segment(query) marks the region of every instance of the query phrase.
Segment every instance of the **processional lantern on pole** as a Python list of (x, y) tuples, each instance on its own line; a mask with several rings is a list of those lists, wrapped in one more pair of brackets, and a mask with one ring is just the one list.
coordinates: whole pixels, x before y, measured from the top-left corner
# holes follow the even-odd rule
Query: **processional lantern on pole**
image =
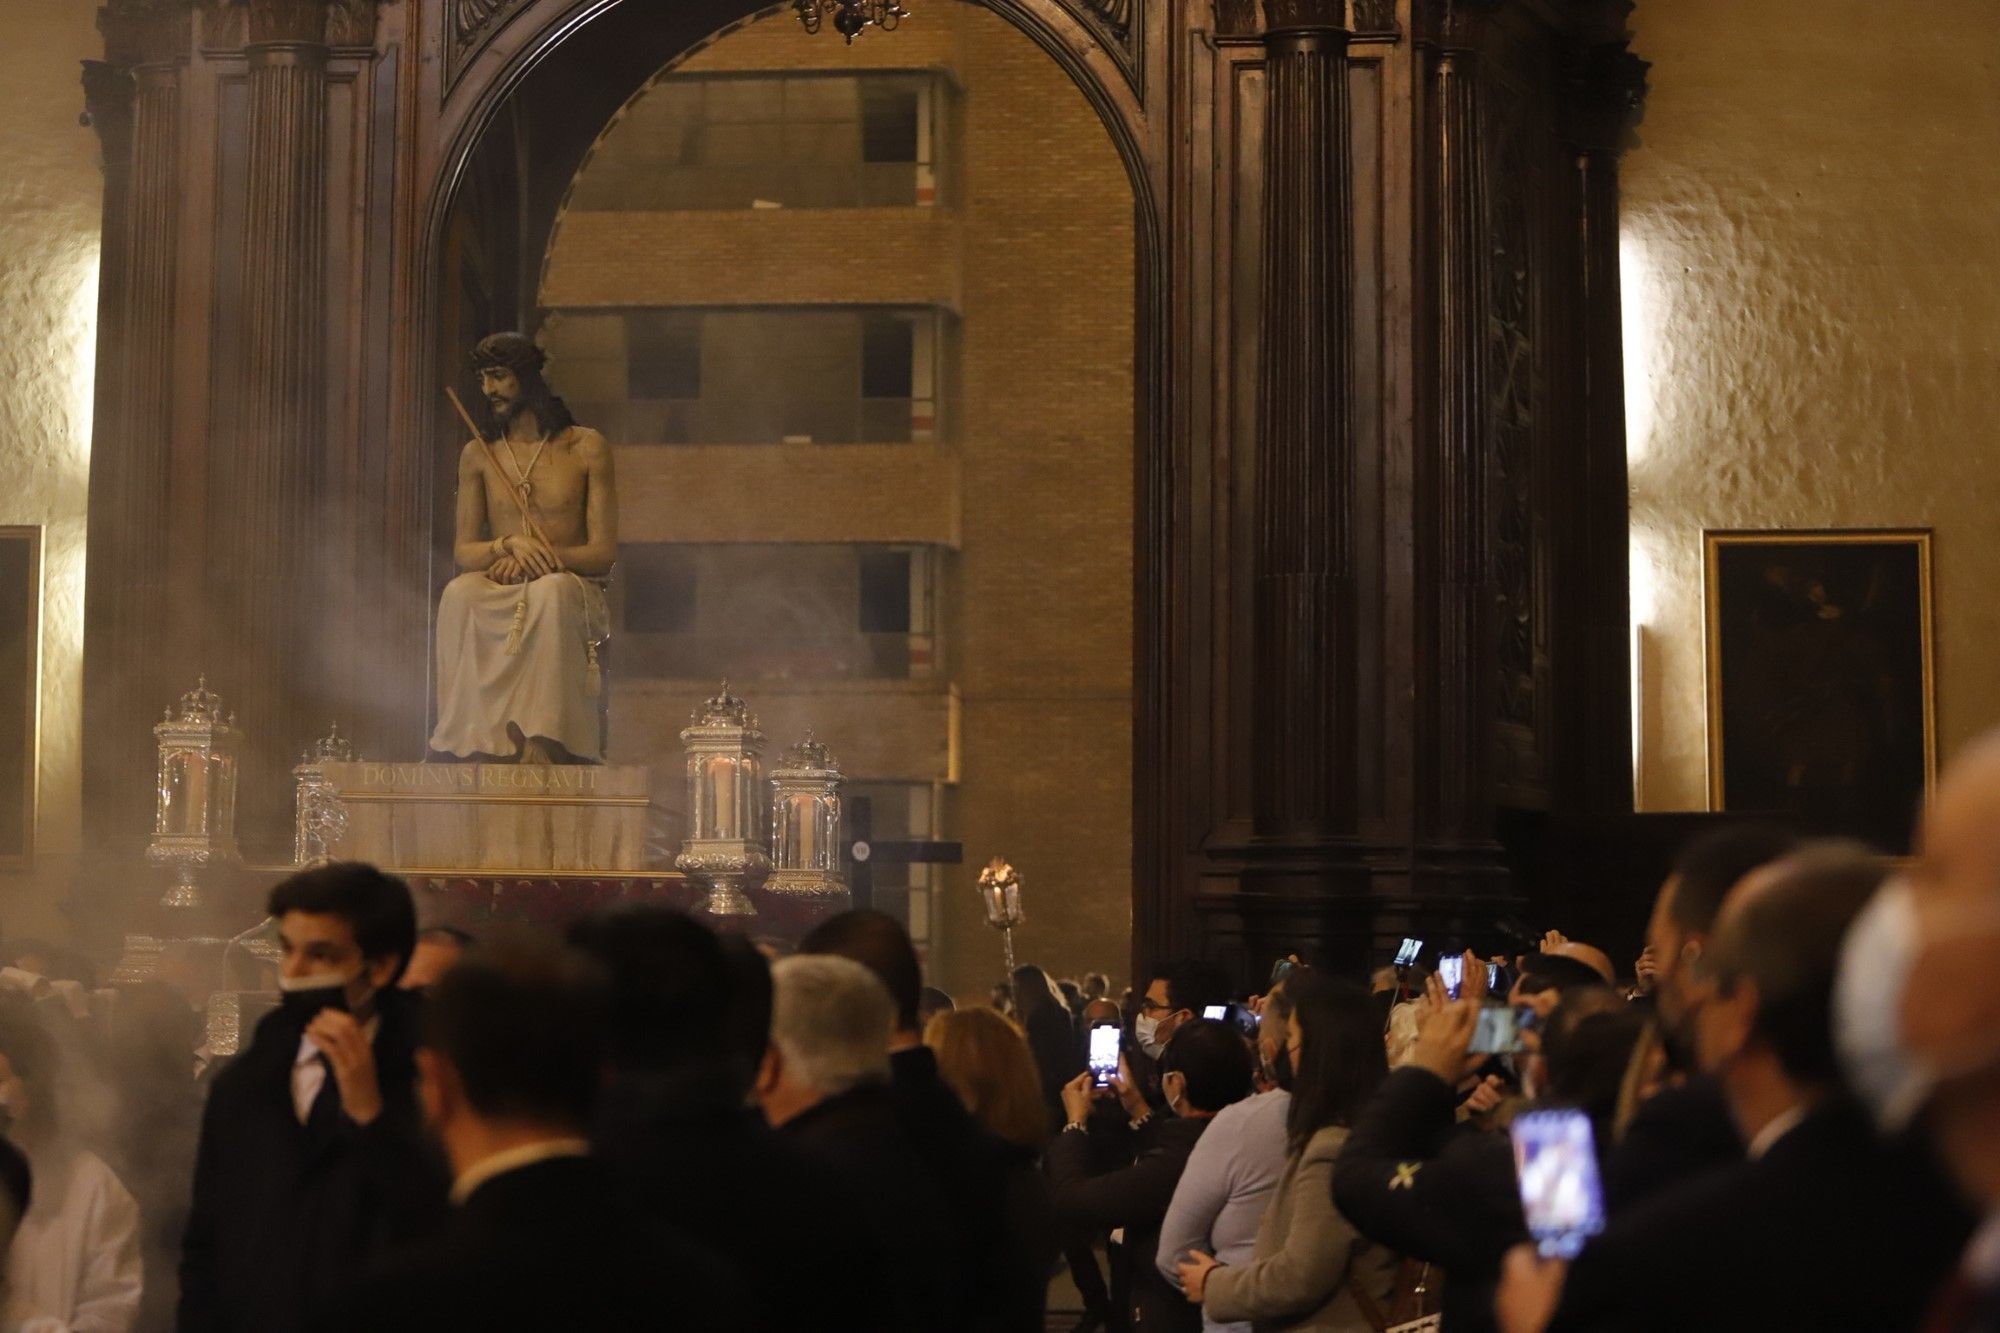
[(150, 863), (172, 868), (175, 878), (160, 902), (164, 908), (201, 907), (200, 873), (211, 868), (242, 865), (234, 831), (241, 736), (232, 714), (225, 718), (221, 699), (206, 687), (205, 675), (153, 728), (158, 748), (155, 830), (145, 855)]
[(766, 825), (760, 757), (765, 739), (746, 703), (730, 693), (725, 679), (718, 693), (694, 710), (689, 726), (679, 734), (685, 748), (689, 789), (689, 835), (675, 864), (686, 876), (708, 887), (702, 911), (718, 917), (754, 917), (756, 909), (744, 890), (760, 883), (772, 866), (759, 837)]
[(845, 902), (848, 891), (841, 865), (841, 804), (838, 789), (844, 777), (827, 746), (808, 729), (803, 739), (788, 749), (770, 774), (772, 871), (765, 885), (766, 892)]
[(295, 829), (294, 864), (301, 869), (331, 860), (331, 849), (341, 841), (347, 830), (347, 811), (334, 786), (323, 771), (325, 764), (351, 762), (354, 756), (350, 742), (340, 734), (337, 722), (332, 724), (329, 734), (308, 747), (292, 771), (295, 781)]
[(979, 875), (978, 889), (988, 925), (1003, 932), (1005, 966), (1010, 984), (1015, 968), (1013, 932), (1025, 919), (1021, 903), (1021, 880), (1017, 870), (1003, 858), (997, 855)]

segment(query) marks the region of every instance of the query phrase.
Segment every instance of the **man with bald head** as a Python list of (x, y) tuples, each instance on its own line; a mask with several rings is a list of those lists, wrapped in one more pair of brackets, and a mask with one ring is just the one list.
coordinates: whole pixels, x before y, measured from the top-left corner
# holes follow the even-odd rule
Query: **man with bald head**
[(1847, 1074), (1884, 1129), (1893, 1133), (1917, 1121), (1974, 1208), (1985, 1219), (1936, 1303), (1930, 1327), (1943, 1331), (2000, 1329), (2000, 969), (1994, 962), (2000, 951), (2000, 731), (1986, 735), (1951, 766), (1924, 816), (1916, 855), (1904, 875), (1871, 904), (1847, 940), (1836, 999), (1836, 1029)]
[(1881, 862), (1853, 844), (1820, 842), (1750, 874), (1727, 897), (1691, 984), (1700, 990), (1694, 1037), (1700, 1066), (1718, 1077), (1747, 1148), (1745, 1161), (1662, 1193), (1613, 1222), (1568, 1269), (1521, 1246), (1509, 1259), (1496, 1307), (1502, 1330), (1863, 1329), (1881, 1333), (1917, 1328), (1928, 1292), (1948, 1268), (1966, 1229), (1920, 1154), (1884, 1145), (1840, 1083), (1830, 1021), (1834, 980), (1844, 936), (1885, 877)]

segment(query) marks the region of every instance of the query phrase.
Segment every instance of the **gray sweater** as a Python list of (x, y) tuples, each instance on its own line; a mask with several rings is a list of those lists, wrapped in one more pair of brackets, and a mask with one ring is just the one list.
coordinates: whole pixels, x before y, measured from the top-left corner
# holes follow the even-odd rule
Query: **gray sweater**
[(1372, 1333), (1373, 1327), (1352, 1295), (1352, 1285), (1363, 1282), (1380, 1307), (1387, 1308), (1397, 1267), (1394, 1255), (1363, 1238), (1333, 1205), (1331, 1181), (1333, 1164), (1348, 1133), (1344, 1127), (1320, 1129), (1288, 1163), (1258, 1227), (1253, 1256), (1248, 1262), (1224, 1265), (1211, 1271), (1206, 1278), (1204, 1312), (1216, 1321), (1249, 1320), (1258, 1333), (1276, 1329), (1306, 1333)]

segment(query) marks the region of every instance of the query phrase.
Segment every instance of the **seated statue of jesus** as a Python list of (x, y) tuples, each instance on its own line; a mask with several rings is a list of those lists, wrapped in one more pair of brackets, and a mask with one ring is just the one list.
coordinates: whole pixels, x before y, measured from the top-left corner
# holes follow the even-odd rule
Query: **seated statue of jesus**
[(603, 588), (617, 551), (617, 511), (612, 451), (600, 433), (577, 425), (541, 375), (547, 357), (533, 341), (518, 333), (500, 333), (480, 341), (473, 358), (491, 421), (463, 448), (459, 462), (454, 555), (461, 572), (443, 591), (437, 629), (438, 711), (431, 751), (476, 762), (595, 763), (603, 761), (598, 652), (609, 630)]

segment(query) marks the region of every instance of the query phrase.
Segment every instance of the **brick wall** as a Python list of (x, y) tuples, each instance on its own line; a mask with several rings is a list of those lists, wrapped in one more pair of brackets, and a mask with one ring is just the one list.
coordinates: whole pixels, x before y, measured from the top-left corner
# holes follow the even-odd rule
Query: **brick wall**
[[(1016, 936), (1019, 955), (1065, 975), (1096, 967), (1122, 974), (1130, 940), (1132, 780), (1133, 232), (1130, 186), (1114, 146), (1081, 94), (1041, 50), (988, 9), (934, 1), (893, 34), (869, 33), (850, 49), (829, 33), (807, 38), (787, 13), (749, 25), (700, 50), (680, 70), (947, 69), (957, 87), (946, 174), (955, 177), (951, 208), (903, 210), (883, 228), (854, 213), (572, 214), (557, 235), (544, 302), (953, 301), (960, 312), (955, 521), (940, 523), (936, 471), (907, 487), (884, 482), (875, 458), (852, 454), (864, 493), (822, 474), (813, 538), (877, 541), (882, 530), (952, 532), (960, 541), (945, 585), (943, 690), (952, 691), (958, 781), (946, 790), (946, 832), (966, 842), (966, 866), (949, 869), (933, 932), (934, 979), (962, 996), (981, 996), (1000, 971), (999, 943), (984, 926), (971, 889), (980, 863), (1006, 854), (1025, 875), (1029, 924)], [(916, 748), (932, 752), (939, 715), (787, 685), (738, 682), (739, 691), (771, 713), (778, 693), (837, 716), (816, 719), (857, 773), (907, 747), (865, 736), (866, 727), (916, 726)], [(688, 706), (685, 689), (620, 682), (614, 751), (670, 746)], [(707, 494), (699, 518), (639, 520), (649, 531), (699, 533), (706, 540), (784, 540), (789, 530), (748, 497)], [(781, 455), (754, 447), (720, 472), (750, 484)], [(675, 502), (650, 480), (679, 465), (647, 465), (646, 507)], [(837, 242), (857, 227), (879, 243), (855, 248)], [(816, 471), (844, 456), (827, 447)], [(925, 512), (884, 516), (900, 504)], [(724, 533), (738, 513), (746, 530)]]

